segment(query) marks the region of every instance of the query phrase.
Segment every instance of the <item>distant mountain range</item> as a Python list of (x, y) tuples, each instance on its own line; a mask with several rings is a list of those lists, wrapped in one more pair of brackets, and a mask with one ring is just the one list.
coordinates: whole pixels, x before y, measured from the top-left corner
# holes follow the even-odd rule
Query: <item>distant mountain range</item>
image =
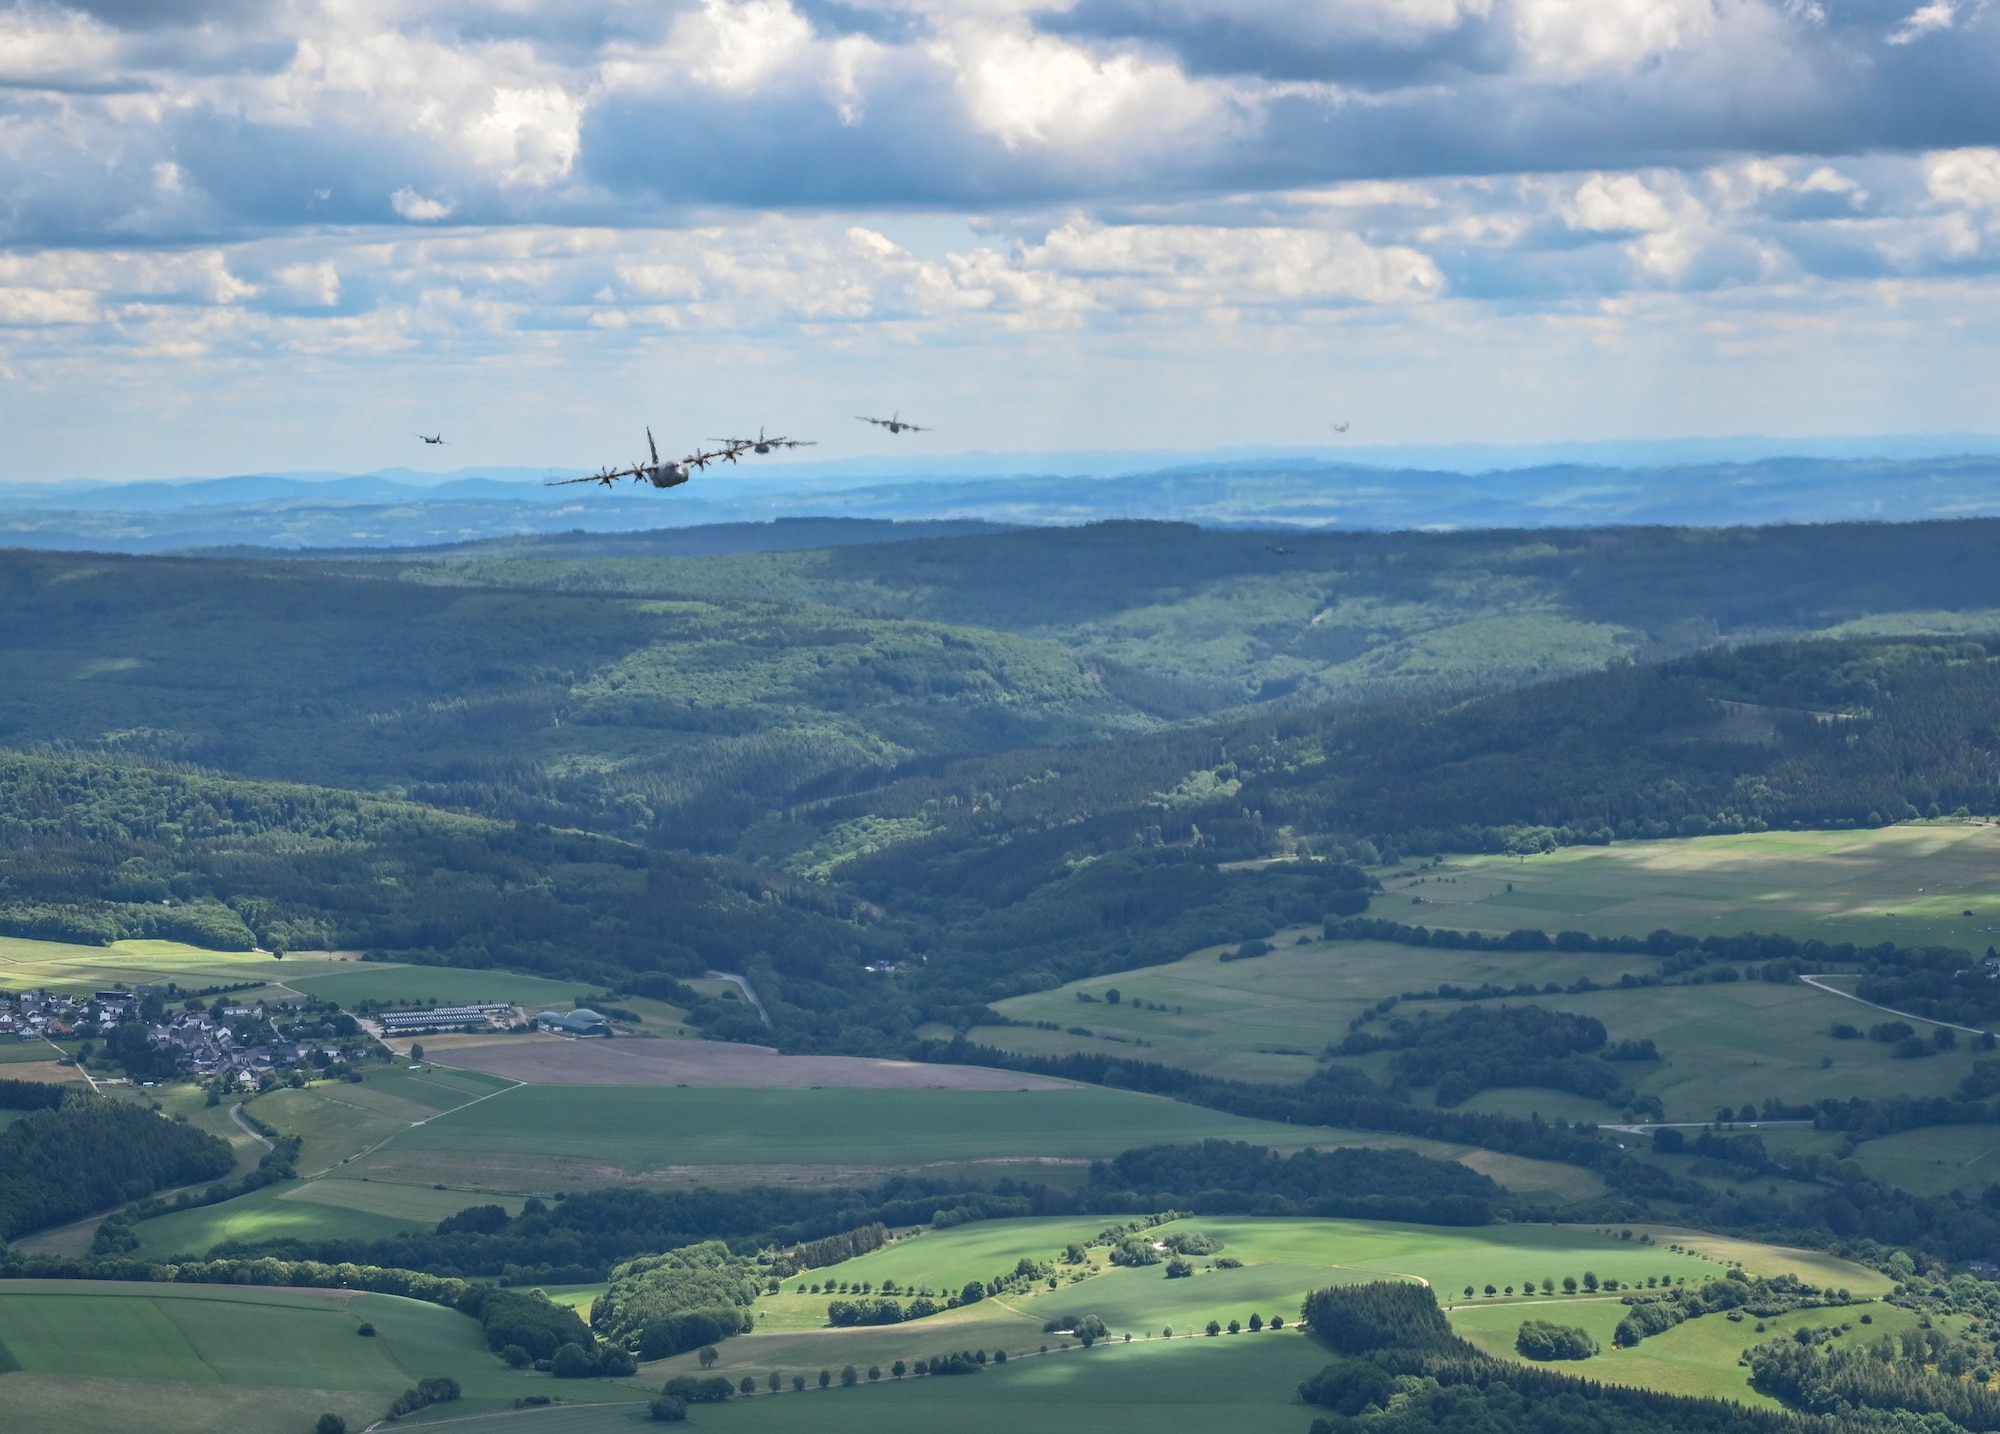
[(2000, 515), (2000, 455), (1878, 457), (1774, 456), (1745, 461), (1639, 466), (1568, 462), (1467, 471), (1445, 466), (1373, 466), (1352, 461), (1246, 454), (1121, 473), (932, 474), (868, 478), (850, 463), (711, 470), (676, 491), (547, 486), (543, 470), (485, 469), (438, 475), (396, 469), (367, 475), (273, 474), (169, 482), (0, 486), (0, 546), (140, 552), (225, 548), (336, 549), (436, 546), (531, 534), (632, 532), (822, 516), (899, 524), (1068, 525), (1117, 518), (1176, 520), (1214, 527), (1334, 528), (1352, 530), (1519, 528), (1666, 524), (1708, 526)]

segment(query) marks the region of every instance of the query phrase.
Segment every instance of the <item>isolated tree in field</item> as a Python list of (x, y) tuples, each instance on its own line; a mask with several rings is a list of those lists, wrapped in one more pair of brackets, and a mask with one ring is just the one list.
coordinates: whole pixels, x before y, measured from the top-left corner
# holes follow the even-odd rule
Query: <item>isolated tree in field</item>
[(320, 1416), (315, 1427), (315, 1434), (346, 1434), (346, 1424), (344, 1418), (328, 1411)]
[(843, 1387), (853, 1387), (859, 1382), (859, 1375), (856, 1367), (850, 1364), (844, 1367), (840, 1376), (840, 1382)]
[(700, 1367), (704, 1370), (712, 1369), (719, 1359), (719, 1353), (714, 1346), (705, 1346), (699, 1350), (697, 1357)]
[(652, 1400), (649, 1411), (652, 1420), (664, 1422), (681, 1422), (687, 1418), (687, 1407), (685, 1402), (677, 1397), (664, 1395)]
[(818, 1385), (822, 1390), (826, 1389), (830, 1386), (832, 1378), (830, 1371), (823, 1369), (819, 1372), (818, 1379)]
[(792, 1387), (795, 1392), (803, 1392), (806, 1387), (806, 1378), (802, 1375), (794, 1375), (792, 1378)]
[(413, 1044), (411, 1048), (411, 1053), (410, 1058), (414, 1061), (421, 1061), (424, 1057), (424, 1047), (420, 1044)]
[(1218, 1321), (1212, 1319), (1207, 1323), (1205, 1332), (1210, 1337), (1218, 1337), (1221, 1333), (1221, 1326)]
[(768, 1391), (774, 1394), (782, 1391), (782, 1375), (776, 1371), (772, 1371), (768, 1377), (767, 1383)]
[(1599, 1289), (1599, 1277), (1593, 1271), (1586, 1271), (1582, 1278), (1582, 1286), (1585, 1291), (1594, 1293)]
[(1240, 1333), (1242, 1329), (1241, 1323), (1237, 1319), (1232, 1319), (1227, 1326), (1228, 1333), (1232, 1335)]
[(1562, 1283), (1563, 1289), (1566, 1294), (1575, 1294), (1578, 1289), (1578, 1282), (1574, 1276), (1564, 1276)]
[[(1473, 1286), (1469, 1284), (1464, 1289), (1463, 1293), (1466, 1298), (1472, 1298), (1475, 1294), (1475, 1290)], [(1487, 1288), (1491, 1293), (1491, 1286)]]
[(1541, 1287), (1544, 1293), (1553, 1293), (1555, 1288), (1554, 1280), (1548, 1277), (1544, 1277), (1541, 1283)]
[[(1488, 1297), (1492, 1297), (1496, 1295), (1496, 1288), (1493, 1284), (1489, 1283), (1484, 1286), (1484, 1294)], [(1467, 1294), (1471, 1293), (1470, 1287), (1468, 1287)]]
[(1119, 988), (1111, 988), (1106, 991), (1105, 998), (1107, 1003), (1114, 1006), (1120, 1004), (1122, 997)]
[(907, 1367), (903, 1360), (898, 1359), (891, 1365), (891, 1373), (894, 1378), (900, 1380), (905, 1376)]
[(1270, 1323), (1270, 1328), (1274, 1330), (1279, 1330), (1284, 1328), (1284, 1316), (1274, 1316)]
[(1263, 1321), (1260, 1314), (1253, 1312), (1248, 1321), (1248, 1328), (1253, 1332), (1259, 1332), (1263, 1327)]
[(755, 1395), (756, 1383), (754, 1376), (745, 1374), (739, 1384), (739, 1392), (745, 1396)]
[(1108, 1330), (1101, 1318), (1091, 1315), (1077, 1319), (1074, 1323), (1072, 1331), (1080, 1343), (1089, 1348), (1097, 1341), (1107, 1336)]
[(881, 1377), (882, 1372), (879, 1366), (871, 1366), (867, 1372), (867, 1378), (871, 1383), (878, 1382)]

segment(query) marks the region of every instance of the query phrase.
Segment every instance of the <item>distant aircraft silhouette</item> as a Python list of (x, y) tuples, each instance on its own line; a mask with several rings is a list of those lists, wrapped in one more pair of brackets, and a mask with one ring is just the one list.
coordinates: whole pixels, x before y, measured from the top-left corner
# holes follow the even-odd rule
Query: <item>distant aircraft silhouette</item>
[(900, 420), (899, 413), (892, 413), (891, 419), (885, 420), (873, 417), (857, 416), (858, 420), (885, 428), (893, 435), (905, 431), (914, 432), (931, 431), (912, 423)]
[(443, 439), (440, 431), (436, 436), (427, 436), (420, 433), (416, 435), (427, 445), (443, 445), (446, 441)]

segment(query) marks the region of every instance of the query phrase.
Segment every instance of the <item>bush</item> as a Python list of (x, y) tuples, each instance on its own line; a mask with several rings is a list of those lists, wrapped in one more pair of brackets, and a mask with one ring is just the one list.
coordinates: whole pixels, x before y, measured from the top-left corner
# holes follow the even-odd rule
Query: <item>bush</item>
[(1195, 1272), (1194, 1267), (1187, 1259), (1176, 1256), (1167, 1263), (1164, 1277), (1171, 1279), (1192, 1277)]
[(449, 1377), (438, 1376), (421, 1379), (417, 1386), (404, 1392), (390, 1408), (390, 1417), (395, 1418), (421, 1410), (435, 1404), (456, 1401), (460, 1396), (460, 1387), (457, 1381)]
[(840, 1382), (843, 1387), (853, 1387), (859, 1382), (859, 1375), (856, 1367), (850, 1364), (844, 1367), (840, 1375)]
[(336, 1413), (327, 1412), (320, 1415), (315, 1428), (315, 1434), (346, 1434), (346, 1424), (344, 1419)]
[(524, 1369), (533, 1363), (533, 1358), (526, 1349), (516, 1344), (508, 1344), (501, 1353), (501, 1358), (511, 1369)]
[(1587, 1359), (1599, 1353), (1599, 1346), (1587, 1332), (1579, 1328), (1560, 1326), (1543, 1320), (1528, 1320), (1520, 1327), (1515, 1344), (1517, 1351), (1526, 1358), (1539, 1361), (1574, 1360)]
[(568, 1343), (561, 1346), (552, 1358), (551, 1371), (555, 1378), (575, 1379), (592, 1377), (597, 1371), (596, 1363), (582, 1346), (574, 1343)]
[(726, 1375), (701, 1376), (681, 1375), (668, 1380), (662, 1389), (662, 1395), (688, 1404), (725, 1402), (735, 1393), (735, 1387)]
[(650, 1417), (655, 1420), (665, 1422), (679, 1422), (687, 1419), (687, 1404), (679, 1398), (664, 1395), (652, 1400), (650, 1407)]

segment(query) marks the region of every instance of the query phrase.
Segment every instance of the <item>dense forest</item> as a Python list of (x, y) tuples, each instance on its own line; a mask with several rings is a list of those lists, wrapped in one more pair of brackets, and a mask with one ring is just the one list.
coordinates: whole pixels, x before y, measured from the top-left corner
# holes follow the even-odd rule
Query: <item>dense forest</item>
[(228, 1174), (236, 1161), (228, 1143), (184, 1123), (165, 1119), (147, 1107), (87, 1094), (69, 1093), (57, 1107), (35, 1110), (0, 1131), (0, 1241), (89, 1214), (125, 1200), (137, 1200), (164, 1188), (218, 1179)]

